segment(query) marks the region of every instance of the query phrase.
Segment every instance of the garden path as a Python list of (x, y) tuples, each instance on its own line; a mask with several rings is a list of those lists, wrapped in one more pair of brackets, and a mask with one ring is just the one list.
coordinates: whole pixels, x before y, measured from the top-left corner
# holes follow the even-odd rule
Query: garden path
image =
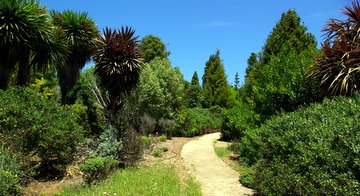
[(184, 159), (191, 171), (193, 171), (194, 175), (202, 185), (202, 194), (205, 196), (230, 196), (234, 195), (238, 196), (243, 195), (254, 195), (255, 191), (251, 189), (247, 188), (240, 184), (239, 179), (239, 174), (222, 161), (221, 159), (217, 157), (214, 151), (214, 142), (220, 138), (220, 133), (214, 133), (205, 135), (195, 140), (189, 142), (184, 145), (181, 152), (181, 157)]

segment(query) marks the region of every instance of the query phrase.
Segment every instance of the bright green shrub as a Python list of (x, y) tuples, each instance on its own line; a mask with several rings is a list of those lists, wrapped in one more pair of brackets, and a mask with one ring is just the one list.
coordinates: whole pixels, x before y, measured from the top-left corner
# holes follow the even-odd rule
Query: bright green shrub
[(239, 149), (241, 161), (251, 166), (256, 165), (253, 179), (253, 184), (260, 194), (269, 195), (360, 195), (360, 94), (352, 98), (340, 97), (333, 100), (326, 100), (321, 104), (315, 104), (292, 113), (286, 113), (271, 119), (264, 124), (259, 129), (251, 130), (247, 130), (244, 135)]
[(225, 111), (222, 119), (221, 131), (223, 140), (239, 140), (242, 136), (244, 131), (247, 130), (252, 129), (256, 127), (258, 121), (258, 117), (257, 116), (253, 111), (249, 110), (244, 106), (236, 106), (236, 107), (229, 109)]
[(28, 156), (37, 163), (31, 163), (23, 168), (31, 169), (32, 164), (37, 165), (34, 175), (38, 175), (47, 174), (50, 169), (52, 174), (60, 174), (64, 171), (66, 164), (70, 162), (77, 143), (82, 137), (82, 128), (76, 122), (76, 117), (69, 107), (62, 106), (54, 100), (45, 98), (29, 88), (24, 88), (19, 87), (15, 88), (10, 88), (5, 91), (0, 91), (0, 129), (3, 135), (3, 141), (10, 146), (24, 155), (24, 157)]
[(161, 135), (160, 137), (159, 135), (159, 139), (161, 142), (165, 142), (167, 138), (165, 135)]
[(21, 185), (20, 185), (22, 173), (20, 167), (18, 160), (15, 155), (11, 154), (6, 148), (0, 141), (0, 195), (20, 195), (21, 191)]
[(86, 160), (85, 162), (79, 165), (80, 170), (84, 173), (84, 174), (83, 178), (85, 183), (89, 184), (97, 182), (97, 181), (105, 178), (112, 171), (119, 165), (119, 161), (115, 160), (114, 158), (110, 156), (106, 157), (105, 158), (98, 155), (90, 155)]
[[(219, 131), (221, 126), (221, 115), (220, 111), (223, 111), (217, 108), (213, 109), (193, 108), (188, 108), (181, 111), (176, 115), (175, 121), (175, 125), (174, 136), (183, 136), (190, 137), (204, 134)], [(216, 111), (216, 113), (210, 110)]]

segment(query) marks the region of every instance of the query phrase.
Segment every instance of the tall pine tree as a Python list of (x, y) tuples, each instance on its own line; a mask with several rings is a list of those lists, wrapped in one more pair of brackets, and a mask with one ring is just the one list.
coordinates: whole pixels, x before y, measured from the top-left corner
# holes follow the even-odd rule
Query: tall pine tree
[(188, 107), (192, 108), (200, 105), (200, 100), (201, 94), (200, 96), (201, 91), (201, 87), (199, 83), (199, 80), (197, 72), (195, 71), (192, 77), (191, 83), (190, 83), (188, 88), (187, 91), (187, 97)]
[(224, 66), (220, 58), (220, 50), (217, 50), (217, 52), (209, 57), (209, 59), (206, 63), (204, 71), (203, 79), (203, 83), (202, 87), (203, 87), (202, 93), (203, 97), (203, 107), (209, 107), (217, 105), (223, 107), (227, 107), (229, 100), (229, 92), (227, 80), (224, 69)]

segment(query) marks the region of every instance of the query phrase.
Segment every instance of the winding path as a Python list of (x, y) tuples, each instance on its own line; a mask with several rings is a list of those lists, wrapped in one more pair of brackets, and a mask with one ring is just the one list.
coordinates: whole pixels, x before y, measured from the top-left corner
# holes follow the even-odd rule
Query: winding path
[(205, 135), (196, 140), (191, 141), (184, 145), (181, 152), (181, 156), (186, 162), (190, 168), (194, 173), (196, 177), (202, 186), (202, 194), (205, 196), (222, 196), (220, 195), (228, 196), (237, 195), (235, 196), (246, 195), (254, 195), (254, 191), (241, 185), (239, 181), (239, 174), (232, 169), (219, 158), (216, 155), (213, 148), (214, 142), (220, 138), (220, 133), (214, 133)]

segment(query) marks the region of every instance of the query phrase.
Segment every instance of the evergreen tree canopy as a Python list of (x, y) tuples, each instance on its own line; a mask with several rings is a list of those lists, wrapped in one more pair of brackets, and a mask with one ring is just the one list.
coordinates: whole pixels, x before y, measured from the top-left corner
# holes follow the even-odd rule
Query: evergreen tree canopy
[(314, 36), (307, 32), (307, 28), (301, 24), (300, 18), (294, 10), (290, 10), (282, 14), (281, 18), (268, 37), (262, 51), (257, 55), (253, 52), (248, 60), (247, 76), (245, 82), (243, 100), (259, 114), (260, 114), (263, 120), (280, 111), (292, 111), (301, 105), (317, 100), (316, 90), (313, 85), (305, 82), (306, 70), (310, 65), (314, 63), (312, 57), (316, 52), (316, 42)]
[(192, 107), (191, 108), (199, 106), (200, 104), (201, 94), (200, 96), (201, 91), (201, 87), (200, 87), (198, 75), (196, 71), (195, 71), (192, 77), (191, 83), (189, 85), (186, 91), (187, 93), (187, 101), (188, 107)]
[(147, 63), (154, 59), (155, 57), (166, 58), (170, 55), (170, 52), (166, 50), (166, 46), (165, 45), (161, 40), (160, 38), (152, 35), (148, 35), (141, 40), (140, 45), (140, 49), (142, 57), (143, 58), (145, 63)]
[(203, 87), (202, 93), (203, 97), (203, 107), (210, 107), (216, 105), (224, 107), (228, 105), (229, 96), (229, 92), (227, 80), (225, 73), (224, 66), (220, 58), (220, 52), (218, 49), (217, 52), (209, 57), (209, 59), (206, 63), (204, 71), (203, 79), (203, 83), (202, 87)]

